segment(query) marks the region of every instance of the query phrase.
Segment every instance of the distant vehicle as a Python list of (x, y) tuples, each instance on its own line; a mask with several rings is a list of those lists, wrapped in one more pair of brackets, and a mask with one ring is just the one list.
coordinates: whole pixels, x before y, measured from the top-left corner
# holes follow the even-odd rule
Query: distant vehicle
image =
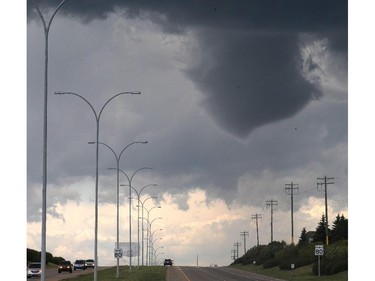
[(86, 269), (86, 264), (85, 260), (76, 260), (73, 267), (74, 270), (79, 269), (87, 270)]
[(61, 261), (58, 266), (58, 273), (61, 273), (63, 271), (67, 271), (71, 273), (72, 273), (72, 265), (70, 261)]
[(171, 267), (173, 264), (173, 263), (171, 259), (165, 259), (164, 262), (164, 266), (170, 265)]
[(40, 277), (42, 272), (41, 265), (41, 263), (39, 262), (33, 262), (29, 264), (27, 270), (27, 278), (34, 277)]
[(85, 262), (86, 268), (94, 268), (95, 267), (95, 263), (93, 259), (87, 259)]

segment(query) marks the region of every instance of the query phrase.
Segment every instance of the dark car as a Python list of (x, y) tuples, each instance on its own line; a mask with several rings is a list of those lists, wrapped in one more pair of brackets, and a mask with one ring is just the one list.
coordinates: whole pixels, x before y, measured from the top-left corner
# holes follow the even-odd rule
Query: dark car
[(87, 270), (86, 269), (86, 264), (85, 260), (76, 260), (73, 267), (74, 270), (79, 269)]
[(27, 268), (27, 278), (34, 277), (40, 277), (42, 272), (41, 265), (41, 263), (39, 262), (33, 262), (29, 264)]
[(63, 271), (67, 271), (71, 273), (72, 273), (72, 265), (70, 261), (61, 261), (58, 266), (58, 273), (61, 273)]
[(173, 264), (173, 263), (171, 259), (165, 259), (164, 262), (164, 266), (170, 265), (171, 267)]
[(86, 268), (94, 268), (95, 267), (95, 263), (93, 259), (87, 259), (85, 263), (86, 264)]

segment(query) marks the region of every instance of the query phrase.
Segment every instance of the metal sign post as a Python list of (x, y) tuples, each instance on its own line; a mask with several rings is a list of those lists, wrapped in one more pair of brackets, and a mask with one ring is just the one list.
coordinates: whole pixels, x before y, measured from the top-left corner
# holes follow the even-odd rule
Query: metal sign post
[(320, 277), (320, 258), (324, 253), (324, 246), (322, 245), (315, 245), (315, 255), (318, 256), (318, 277)]

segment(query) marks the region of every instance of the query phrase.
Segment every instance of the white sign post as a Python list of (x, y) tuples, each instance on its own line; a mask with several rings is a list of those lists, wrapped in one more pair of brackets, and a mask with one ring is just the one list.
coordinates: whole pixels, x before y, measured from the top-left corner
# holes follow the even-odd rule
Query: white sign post
[(315, 255), (318, 256), (318, 277), (320, 277), (320, 255), (321, 257), (324, 253), (324, 249), (323, 245), (315, 245)]

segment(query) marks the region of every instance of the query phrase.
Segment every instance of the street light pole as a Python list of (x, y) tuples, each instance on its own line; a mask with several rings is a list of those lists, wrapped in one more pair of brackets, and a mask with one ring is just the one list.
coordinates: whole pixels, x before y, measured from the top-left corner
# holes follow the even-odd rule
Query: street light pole
[[(146, 144), (149, 142), (145, 141), (137, 141), (129, 144), (125, 147), (123, 149), (118, 155), (116, 153), (110, 146), (102, 142), (98, 143), (101, 144), (107, 147), (113, 154), (116, 160), (117, 182), (116, 188), (117, 214), (117, 247), (119, 247), (119, 165), (122, 154), (128, 147), (134, 144), (140, 143), (141, 144)], [(119, 257), (117, 257), (117, 263), (116, 278), (119, 278)], [(95, 144), (95, 142), (89, 142), (89, 144)]]
[[(144, 264), (144, 225), (143, 221), (144, 215), (143, 209), (144, 211), (144, 203), (149, 199), (155, 199), (158, 197), (150, 197), (146, 198), (142, 203), (141, 201), (142, 211), (142, 215), (141, 219), (142, 223), (142, 267)], [(157, 208), (161, 208), (161, 206), (157, 206), (159, 207), (154, 207)]]
[[(140, 247), (139, 230), (139, 203), (143, 203), (140, 201), (140, 197), (142, 192), (146, 187), (151, 186), (157, 186), (157, 184), (149, 184), (145, 186), (138, 192), (134, 187), (131, 186), (131, 187), (135, 192), (137, 195), (138, 204), (137, 207), (138, 214), (137, 225), (137, 234), (138, 252), (138, 261), (137, 265), (139, 266), (139, 259)], [(142, 258), (143, 256), (143, 252), (142, 253)], [(157, 198), (156, 196), (155, 198)], [(143, 251), (143, 247), (142, 250)], [(143, 224), (143, 221), (142, 222)]]
[[(152, 251), (150, 253), (150, 264), (153, 263), (151, 264), (155, 265), (155, 262), (152, 262), (153, 258), (155, 255), (155, 251), (154, 244), (156, 240), (162, 240), (162, 237), (160, 237), (153, 240), (150, 240), (150, 244), (152, 244), (151, 249), (152, 247)], [(157, 230), (154, 231), (154, 232), (155, 233)], [(153, 233), (152, 236), (150, 237), (153, 237)]]
[(129, 266), (129, 272), (131, 272), (132, 264), (132, 247), (131, 242), (132, 244), (131, 235), (132, 226), (131, 223), (131, 199), (132, 199), (131, 195), (132, 183), (131, 185), (134, 175), (135, 177), (135, 174), (142, 170), (147, 169), (152, 169), (152, 167), (142, 167), (134, 172), (130, 178), (124, 171), (120, 170), (126, 177), (128, 181), (129, 191), (129, 245), (130, 249)]
[(41, 270), (42, 268), (41, 280), (44, 281), (45, 279), (46, 257), (46, 227), (47, 191), (47, 122), (48, 89), (48, 40), (49, 32), (51, 25), (53, 19), (60, 8), (67, 0), (62, 0), (53, 13), (48, 23), (47, 24), (38, 6), (31, 0), (29, 0), (36, 10), (43, 24), (43, 28), (45, 37), (45, 52), (44, 75), (44, 108), (43, 143), (43, 170), (42, 201), (42, 215), (41, 238)]
[[(160, 219), (162, 219), (162, 217), (155, 218), (151, 223), (149, 220), (149, 213), (150, 213), (152, 209), (156, 208), (158, 207), (154, 207), (149, 210), (148, 210), (145, 208), (148, 212), (148, 218), (141, 218), (148, 222), (147, 227), (147, 236), (146, 241), (147, 239), (146, 250), (146, 265), (150, 266), (149, 249), (149, 241), (151, 237), (151, 230), (152, 224), (155, 220)], [(150, 232), (150, 237), (149, 235)]]
[(60, 95), (65, 95), (65, 94), (77, 96), (78, 97), (87, 103), (92, 110), (94, 114), (96, 122), (96, 170), (95, 193), (95, 219), (94, 252), (95, 263), (94, 268), (94, 281), (97, 281), (97, 274), (98, 258), (97, 251), (98, 229), (98, 189), (99, 175), (98, 171), (99, 153), (99, 139), (100, 119), (101, 115), (104, 109), (109, 102), (115, 98), (121, 95), (126, 94), (140, 94), (140, 92), (122, 92), (113, 96), (108, 100), (106, 102), (102, 107), (98, 115), (94, 108), (88, 100), (82, 96), (76, 93), (70, 92), (55, 92), (55, 94)]

